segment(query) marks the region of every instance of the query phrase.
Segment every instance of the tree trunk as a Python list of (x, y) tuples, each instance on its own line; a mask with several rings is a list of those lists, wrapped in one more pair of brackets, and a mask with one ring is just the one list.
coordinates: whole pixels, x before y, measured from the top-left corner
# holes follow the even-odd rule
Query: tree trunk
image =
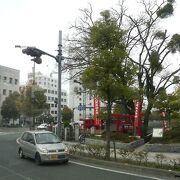
[(144, 117), (143, 131), (143, 135), (144, 139), (146, 138), (148, 131), (149, 115), (150, 117), (152, 106), (153, 108), (153, 104), (150, 102), (148, 102), (147, 108), (145, 112)]
[(110, 160), (110, 130), (111, 116), (111, 105), (110, 101), (108, 101), (107, 108), (107, 113), (106, 128), (106, 159), (109, 160)]

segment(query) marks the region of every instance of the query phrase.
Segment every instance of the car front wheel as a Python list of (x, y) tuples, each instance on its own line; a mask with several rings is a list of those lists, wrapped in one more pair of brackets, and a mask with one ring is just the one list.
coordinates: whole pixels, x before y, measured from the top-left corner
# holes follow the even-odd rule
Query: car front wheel
[(35, 158), (35, 162), (37, 165), (41, 165), (42, 164), (40, 155), (38, 154), (40, 153), (36, 153)]
[(18, 153), (19, 154), (19, 158), (21, 159), (25, 158), (24, 157), (23, 151), (20, 147)]

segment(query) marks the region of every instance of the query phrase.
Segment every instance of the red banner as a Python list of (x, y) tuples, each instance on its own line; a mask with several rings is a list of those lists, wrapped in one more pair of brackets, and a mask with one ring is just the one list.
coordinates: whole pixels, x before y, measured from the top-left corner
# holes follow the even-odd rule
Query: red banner
[(134, 104), (135, 110), (134, 123), (134, 127), (138, 128), (139, 127), (141, 126), (141, 118), (140, 114), (141, 110), (141, 102), (139, 100), (135, 100)]

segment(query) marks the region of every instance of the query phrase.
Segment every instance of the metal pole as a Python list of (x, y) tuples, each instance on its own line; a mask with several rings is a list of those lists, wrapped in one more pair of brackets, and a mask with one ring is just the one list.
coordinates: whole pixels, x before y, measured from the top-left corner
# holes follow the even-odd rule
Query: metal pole
[(58, 104), (57, 117), (58, 127), (57, 131), (57, 135), (61, 138), (62, 138), (62, 134), (61, 119), (61, 68), (62, 52), (62, 31), (59, 31), (59, 37), (58, 52), (58, 60), (57, 58), (58, 66)]

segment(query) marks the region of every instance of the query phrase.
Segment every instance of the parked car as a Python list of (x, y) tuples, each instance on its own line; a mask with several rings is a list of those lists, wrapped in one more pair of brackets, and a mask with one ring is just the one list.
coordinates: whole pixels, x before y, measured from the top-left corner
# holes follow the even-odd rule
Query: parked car
[(44, 162), (65, 162), (67, 163), (69, 159), (69, 151), (65, 144), (61, 142), (59, 138), (53, 132), (42, 130), (44, 131), (27, 131), (23, 133), (21, 137), (17, 139), (18, 147), (18, 154), (21, 159), (25, 157), (28, 157), (34, 159), (36, 164), (40, 165), (41, 164)]
[(37, 129), (41, 130), (45, 129), (43, 130), (47, 130), (48, 126), (48, 124), (46, 123), (42, 123), (44, 124), (39, 124), (41, 125), (37, 126)]

